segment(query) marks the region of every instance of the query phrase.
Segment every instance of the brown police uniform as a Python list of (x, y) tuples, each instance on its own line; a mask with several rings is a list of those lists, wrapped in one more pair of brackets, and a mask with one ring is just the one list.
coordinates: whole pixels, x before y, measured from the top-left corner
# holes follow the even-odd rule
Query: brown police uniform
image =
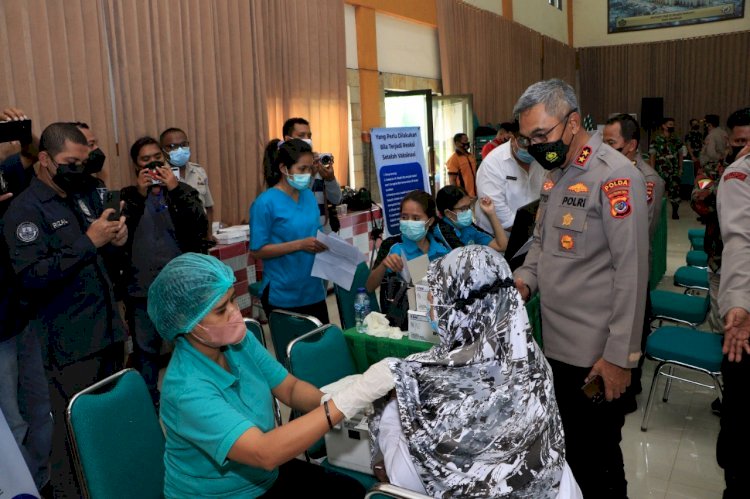
[(623, 368), (635, 367), (639, 358), (642, 321), (645, 298), (640, 291), (645, 289), (648, 276), (648, 212), (646, 186), (643, 177), (628, 159), (602, 142), (601, 134), (591, 136), (587, 145), (580, 150), (567, 168), (550, 171), (543, 184), (540, 196), (540, 206), (533, 244), (522, 267), (514, 275), (523, 279), (532, 291), (540, 290), (545, 353), (550, 358), (581, 367), (592, 366), (600, 357)]
[(565, 432), (566, 458), (585, 497), (627, 498), (627, 486), (620, 443), (625, 414), (623, 399), (595, 404), (585, 396), (581, 388), (594, 363), (601, 358), (624, 368), (636, 367), (640, 356), (648, 274), (648, 212), (646, 186), (643, 176), (627, 158), (602, 142), (601, 134), (597, 133), (573, 157), (573, 161), (564, 168), (550, 171), (543, 183), (533, 244), (522, 266), (514, 275), (523, 279), (533, 293), (537, 288), (541, 294), (541, 310), (544, 351), (552, 369), (556, 397)]
[(642, 174), (646, 183), (646, 189), (648, 209), (649, 235), (649, 272), (650, 272), (652, 261), (652, 250), (653, 238), (660, 219), (662, 201), (665, 190), (665, 182), (653, 168), (643, 160), (639, 153), (634, 163), (636, 167)]
[[(720, 314), (723, 318), (732, 308), (741, 307), (750, 313), (750, 218), (747, 210), (750, 205), (750, 155), (746, 155), (733, 163), (723, 174), (717, 190), (717, 205), (720, 229), (723, 242), (721, 265), (721, 277), (718, 296)], [(726, 487), (724, 498), (747, 497), (747, 472), (750, 468), (750, 434), (747, 430), (747, 422), (750, 418), (750, 399), (747, 395), (750, 384), (750, 356), (743, 354), (741, 362), (729, 362), (725, 355), (722, 368), (724, 386), (721, 415), (721, 427), (717, 444), (717, 462), (724, 468)]]

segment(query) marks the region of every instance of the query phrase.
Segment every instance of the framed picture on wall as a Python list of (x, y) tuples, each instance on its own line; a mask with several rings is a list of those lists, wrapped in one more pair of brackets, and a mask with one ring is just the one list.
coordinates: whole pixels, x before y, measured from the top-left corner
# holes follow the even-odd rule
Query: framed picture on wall
[(743, 18), (745, 13), (745, 0), (608, 0), (608, 33), (622, 32), (698, 24), (720, 21), (739, 18)]

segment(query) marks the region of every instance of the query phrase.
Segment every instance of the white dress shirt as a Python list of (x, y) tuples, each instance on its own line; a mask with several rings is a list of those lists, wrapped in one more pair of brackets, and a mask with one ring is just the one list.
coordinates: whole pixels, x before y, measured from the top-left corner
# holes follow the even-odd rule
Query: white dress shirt
[[(546, 172), (536, 161), (532, 162), (527, 173), (518, 163), (511, 152), (511, 141), (509, 141), (492, 150), (482, 162), (478, 170), (476, 181), (478, 199), (486, 196), (493, 200), (498, 218), (503, 227), (507, 230), (513, 225), (517, 209), (539, 198), (542, 183)], [(475, 207), (475, 217), (479, 226), (492, 234), (492, 228), (489, 220), (482, 211), (478, 203)]]

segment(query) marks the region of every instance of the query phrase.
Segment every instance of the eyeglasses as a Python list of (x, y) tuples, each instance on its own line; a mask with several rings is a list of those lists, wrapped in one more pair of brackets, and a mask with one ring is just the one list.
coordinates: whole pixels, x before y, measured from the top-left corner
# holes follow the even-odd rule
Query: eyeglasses
[(472, 210), (474, 205), (474, 201), (473, 201), (469, 204), (464, 206), (458, 207), (459, 206), (452, 208), (454, 209), (449, 210), (456, 214), (458, 214)]
[(190, 142), (186, 140), (180, 143), (173, 143), (165, 145), (165, 150), (169, 151), (173, 151), (180, 148), (185, 148), (189, 147), (190, 143)]
[(536, 134), (530, 138), (519, 134), (517, 137), (517, 143), (521, 148), (526, 149), (531, 145), (543, 143), (547, 143), (547, 136), (557, 127), (564, 122), (565, 123), (564, 128), (567, 124), (568, 120), (572, 113), (576, 112), (578, 108), (573, 108), (566, 114), (564, 118), (555, 125), (547, 130)]

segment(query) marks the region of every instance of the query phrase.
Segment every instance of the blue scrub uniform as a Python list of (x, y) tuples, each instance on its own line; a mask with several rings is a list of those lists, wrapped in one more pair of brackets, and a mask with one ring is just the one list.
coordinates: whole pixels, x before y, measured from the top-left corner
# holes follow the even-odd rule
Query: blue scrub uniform
[[(414, 259), (424, 254), (416, 243), (404, 237), (401, 237), (401, 242), (394, 244), (390, 249), (389, 254), (400, 254), (402, 249), (408, 261)], [(427, 237), (430, 243), (430, 246), (427, 254), (429, 261), (432, 261), (451, 252), (447, 245), (435, 239), (432, 234), (428, 233)]]
[(453, 228), (457, 236), (464, 245), (489, 245), (494, 239), (491, 235), (481, 230), (472, 224), (464, 228), (460, 228), (455, 225), (453, 221), (446, 217), (442, 219)]
[[(250, 251), (256, 251), (268, 244), (283, 243), (315, 236), (321, 226), (317, 201), (312, 191), (308, 189), (301, 191), (297, 202), (290, 196), (278, 188), (270, 188), (261, 194), (252, 205), (250, 211)], [(263, 260), (264, 268), (264, 281), (270, 285), (269, 302), (275, 306), (283, 308), (293, 308), (325, 301), (326, 295), (322, 279), (310, 276), (315, 255), (305, 251), (297, 251), (279, 257)]]
[(183, 337), (177, 337), (174, 351), (162, 383), (160, 416), (166, 429), (164, 497), (258, 497), (268, 491), (277, 478), (278, 470), (268, 471), (228, 460), (226, 455), (239, 437), (253, 426), (266, 433), (274, 428), (274, 415), (271, 390), (280, 384), (287, 376), (287, 372), (252, 335), (248, 334), (243, 341), (226, 349), (225, 354), (231, 373), (227, 371), (198, 351)]

